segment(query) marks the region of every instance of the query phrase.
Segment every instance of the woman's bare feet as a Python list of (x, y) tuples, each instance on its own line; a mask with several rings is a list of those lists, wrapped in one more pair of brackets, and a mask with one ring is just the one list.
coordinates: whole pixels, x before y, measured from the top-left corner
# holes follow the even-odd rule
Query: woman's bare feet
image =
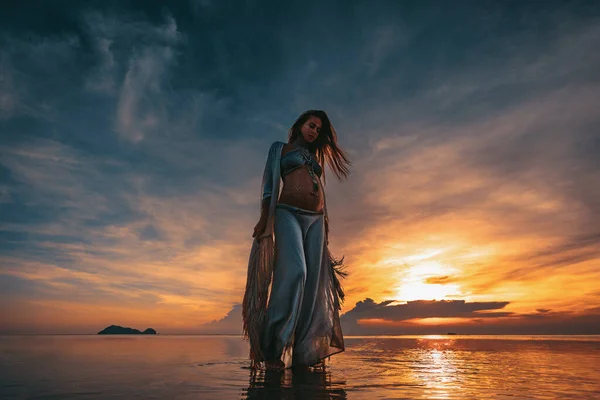
[(300, 372), (301, 373), (306, 373), (311, 371), (311, 370), (310, 366), (306, 365), (293, 365), (292, 368), (293, 372), (296, 373)]
[(285, 364), (280, 360), (277, 360), (273, 361), (266, 361), (265, 364), (266, 369), (271, 370), (277, 370), (281, 371), (285, 369)]
[(294, 371), (301, 372), (308, 372), (318, 370), (325, 370), (325, 362), (323, 360), (311, 365), (293, 365), (292, 368)]

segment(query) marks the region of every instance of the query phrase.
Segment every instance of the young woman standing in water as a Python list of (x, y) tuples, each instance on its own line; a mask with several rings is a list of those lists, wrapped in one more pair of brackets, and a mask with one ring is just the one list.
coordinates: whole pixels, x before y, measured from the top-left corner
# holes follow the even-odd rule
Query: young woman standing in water
[[(262, 188), (261, 217), (254, 229), (254, 240), (249, 261), (247, 283), (243, 303), (244, 334), (250, 340), (250, 357), (254, 367), (265, 361), (267, 368), (282, 369), (288, 367), (319, 365), (326, 357), (345, 350), (339, 318), (340, 303), (344, 297), (338, 276), (345, 276), (340, 267), (342, 262), (335, 259), (328, 250), (329, 225), (326, 202), (321, 179), (325, 182), (324, 169), (325, 160), (340, 181), (348, 176), (350, 163), (344, 151), (338, 147), (336, 133), (326, 113), (320, 110), (309, 110), (300, 115), (288, 132), (288, 143), (276, 142), (271, 145), (263, 176)], [(281, 180), (284, 188), (279, 190)]]

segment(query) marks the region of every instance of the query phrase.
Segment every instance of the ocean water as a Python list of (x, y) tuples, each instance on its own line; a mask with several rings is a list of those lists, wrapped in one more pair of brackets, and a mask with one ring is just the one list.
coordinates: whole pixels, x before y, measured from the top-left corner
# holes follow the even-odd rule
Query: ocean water
[(409, 336), (387, 337), (346, 337), (346, 352), (332, 356), (324, 370), (274, 372), (254, 371), (248, 368), (247, 343), (237, 336), (136, 336), (59, 335), (53, 336), (0, 336), (0, 399), (341, 399), (600, 399), (600, 336)]

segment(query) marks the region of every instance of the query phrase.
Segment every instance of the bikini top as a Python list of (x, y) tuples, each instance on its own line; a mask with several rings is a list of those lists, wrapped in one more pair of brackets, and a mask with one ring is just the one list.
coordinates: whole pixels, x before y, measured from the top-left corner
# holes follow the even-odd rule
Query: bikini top
[(281, 176), (282, 178), (286, 175), (306, 164), (308, 164), (307, 166), (311, 167), (315, 174), (320, 177), (322, 174), (322, 168), (316, 160), (314, 156), (306, 149), (301, 147), (297, 147), (284, 154), (281, 158)]

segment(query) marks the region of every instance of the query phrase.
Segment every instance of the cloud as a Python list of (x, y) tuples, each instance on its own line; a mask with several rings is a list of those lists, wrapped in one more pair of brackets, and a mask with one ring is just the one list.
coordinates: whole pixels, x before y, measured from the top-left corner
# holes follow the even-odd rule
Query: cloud
[(7, 63), (3, 55), (0, 59), (0, 119), (6, 119), (13, 115), (16, 105), (18, 94), (14, 85), (14, 81), (12, 74), (11, 67)]
[(546, 309), (539, 309), (534, 313), (519, 313), (496, 311), (505, 307), (509, 302), (467, 302), (458, 300), (450, 301), (415, 301), (404, 304), (393, 305), (393, 301), (386, 301), (378, 303), (368, 298), (357, 303), (353, 309), (341, 316), (343, 330), (346, 335), (415, 334), (426, 334), (452, 332), (459, 332), (463, 334), (534, 334), (538, 333), (573, 334), (597, 334), (599, 330), (600, 314), (597, 307), (577, 312), (563, 312)]
[(221, 319), (206, 323), (197, 328), (197, 332), (207, 334), (242, 334), (242, 304), (237, 304)]
[(434, 277), (430, 277), (425, 280), (425, 283), (430, 284), (443, 284), (450, 283), (452, 282), (452, 278), (448, 276), (432, 276)]
[(164, 66), (172, 57), (172, 51), (168, 48), (158, 50), (147, 50), (132, 59), (121, 90), (117, 112), (117, 131), (122, 135), (132, 141), (137, 142), (143, 139), (146, 131), (155, 132), (166, 126), (160, 122), (166, 120), (166, 112), (164, 100), (165, 93), (161, 89), (160, 83), (163, 72)]
[(16, 37), (8, 37), (1, 35), (0, 40), (3, 48), (0, 52), (0, 122), (19, 116), (27, 116), (44, 120), (46, 122), (53, 121), (56, 117), (56, 108), (60, 100), (53, 95), (53, 88), (63, 88), (63, 94), (67, 94), (65, 90), (69, 86), (67, 77), (71, 72), (71, 77), (79, 75), (75, 70), (76, 64), (74, 60), (76, 52), (80, 47), (79, 39), (72, 35), (56, 38), (37, 37), (35, 41)]
[(448, 318), (452, 317), (471, 318), (487, 318), (505, 316), (511, 315), (512, 313), (499, 311), (487, 312), (491, 310), (503, 309), (510, 302), (467, 302), (463, 300), (444, 300), (438, 301), (434, 300), (430, 301), (422, 300), (406, 302), (406, 304), (392, 305), (392, 301), (386, 301), (379, 303), (374, 302), (372, 299), (368, 298), (363, 301), (357, 303), (353, 309), (344, 314), (344, 320), (357, 319), (384, 319), (388, 321), (399, 321), (417, 318)]
[[(182, 35), (178, 32), (176, 22), (172, 16), (167, 17), (164, 25), (153, 25), (145, 21), (131, 21), (114, 16), (106, 16), (99, 13), (90, 13), (85, 18), (87, 28), (90, 33), (99, 62), (87, 80), (87, 88), (92, 91), (108, 94), (113, 94), (118, 89), (118, 97), (116, 121), (116, 130), (123, 137), (133, 142), (140, 142), (147, 134), (168, 130), (170, 93), (168, 86), (168, 69), (174, 65), (178, 47), (182, 42)], [(120, 79), (121, 69), (125, 69), (121, 84), (117, 83)]]

